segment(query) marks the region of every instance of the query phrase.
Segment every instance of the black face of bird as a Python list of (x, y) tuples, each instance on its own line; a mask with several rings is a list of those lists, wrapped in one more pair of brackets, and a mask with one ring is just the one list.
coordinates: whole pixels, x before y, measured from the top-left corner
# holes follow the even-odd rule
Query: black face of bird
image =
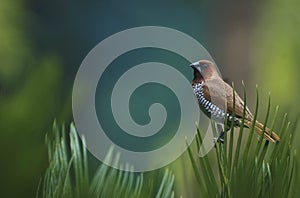
[(193, 81), (200, 81), (204, 80), (202, 75), (201, 74), (201, 73), (198, 68), (193, 68), (194, 72), (193, 75), (194, 73), (194, 77)]

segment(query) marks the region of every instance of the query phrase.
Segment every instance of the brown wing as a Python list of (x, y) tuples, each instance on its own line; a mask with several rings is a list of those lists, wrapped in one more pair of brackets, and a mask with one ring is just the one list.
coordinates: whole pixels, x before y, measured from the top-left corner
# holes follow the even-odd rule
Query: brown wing
[[(217, 106), (222, 109), (225, 109), (227, 104), (227, 112), (231, 114), (233, 113), (233, 90), (231, 86), (230, 86), (220, 78), (215, 78), (210, 80), (206, 80), (204, 83), (203, 90), (205, 98), (207, 99)], [(243, 113), (244, 102), (243, 101), (235, 91), (235, 115), (238, 117), (242, 117)], [(247, 106), (246, 111), (246, 119), (250, 120), (252, 119), (252, 115), (250, 111)]]

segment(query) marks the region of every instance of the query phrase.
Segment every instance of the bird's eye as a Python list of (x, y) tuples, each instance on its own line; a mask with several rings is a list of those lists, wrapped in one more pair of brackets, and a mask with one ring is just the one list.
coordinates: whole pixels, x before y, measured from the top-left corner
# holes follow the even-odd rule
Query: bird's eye
[(207, 64), (203, 64), (203, 67), (206, 68), (209, 66)]

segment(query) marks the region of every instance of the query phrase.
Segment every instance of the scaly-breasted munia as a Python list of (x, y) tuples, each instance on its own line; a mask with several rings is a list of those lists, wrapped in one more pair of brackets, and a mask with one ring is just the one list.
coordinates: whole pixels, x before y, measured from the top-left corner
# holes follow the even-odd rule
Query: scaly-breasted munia
[[(208, 116), (217, 122), (224, 123), (227, 115), (227, 123), (226, 130), (228, 130), (232, 121), (233, 121), (235, 127), (240, 127), (242, 123), (242, 119), (244, 106), (244, 102), (235, 91), (235, 108), (233, 107), (234, 103), (233, 94), (233, 88), (223, 81), (216, 69), (216, 67), (213, 62), (206, 60), (201, 60), (190, 65), (194, 70), (194, 78), (192, 82), (194, 93), (197, 98), (200, 109)], [(264, 126), (259, 121), (255, 121), (254, 130), (259, 134), (264, 133), (264, 138), (269, 141), (275, 142), (280, 140), (279, 136), (274, 132), (270, 133), (270, 129), (266, 127), (264, 131), (263, 130)], [(245, 114), (244, 125), (248, 128), (250, 128), (253, 122), (253, 116), (248, 107), (246, 107)], [(233, 113), (235, 113), (234, 120), (233, 119)]]

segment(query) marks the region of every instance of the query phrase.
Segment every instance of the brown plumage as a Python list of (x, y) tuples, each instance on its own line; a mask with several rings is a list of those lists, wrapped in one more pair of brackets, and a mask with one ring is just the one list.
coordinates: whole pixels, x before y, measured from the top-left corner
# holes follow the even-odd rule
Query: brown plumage
[[(205, 113), (210, 115), (220, 113), (217, 115), (222, 115), (223, 111), (228, 113), (230, 117), (232, 116), (234, 109), (235, 109), (235, 116), (237, 120), (236, 126), (240, 126), (240, 122), (243, 116), (244, 102), (235, 91), (235, 108), (233, 107), (233, 91), (232, 87), (227, 84), (219, 75), (213, 62), (206, 60), (201, 60), (197, 62), (192, 64), (191, 66), (194, 70), (194, 78), (192, 82), (193, 88), (194, 86), (194, 91), (199, 101), (199, 105), (204, 112)], [(270, 133), (270, 129), (265, 126), (264, 134), (264, 138), (269, 141), (275, 142), (280, 140), (279, 136), (274, 132)], [(245, 118), (244, 123), (246, 127), (251, 128), (253, 121), (253, 116), (251, 112), (248, 107), (246, 107), (245, 114)], [(256, 121), (254, 128), (257, 133), (262, 134), (264, 126), (258, 121)], [(216, 110), (221, 112), (213, 112)], [(210, 107), (207, 103), (211, 104)]]

